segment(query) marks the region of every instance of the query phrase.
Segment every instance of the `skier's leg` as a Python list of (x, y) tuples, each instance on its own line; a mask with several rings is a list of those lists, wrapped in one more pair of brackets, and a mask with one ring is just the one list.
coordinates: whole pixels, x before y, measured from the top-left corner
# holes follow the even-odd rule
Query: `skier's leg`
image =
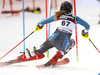
[(42, 54), (48, 50), (49, 49), (53, 47), (50, 43), (49, 39), (48, 41), (47, 39), (46, 42), (45, 42), (41, 45), (39, 49), (36, 49), (33, 51), (25, 53), (27, 59), (28, 59), (38, 54)]
[(69, 48), (69, 43), (70, 41), (68, 37), (66, 35), (65, 39), (62, 40), (65, 42), (60, 41), (55, 47), (60, 51), (56, 51), (58, 52), (53, 56), (51, 60), (46, 63), (45, 66), (49, 66), (55, 64), (56, 64), (56, 63), (58, 59), (63, 57), (63, 55), (65, 55), (64, 51), (67, 51), (65, 50)]
[(49, 60), (51, 61), (49, 61), (44, 65), (46, 66), (55, 65), (58, 59), (61, 58), (71, 50), (73, 46), (74, 48), (75, 44), (75, 41), (72, 39), (70, 39), (70, 42), (67, 46), (65, 51), (57, 51), (57, 53), (52, 57), (53, 58)]

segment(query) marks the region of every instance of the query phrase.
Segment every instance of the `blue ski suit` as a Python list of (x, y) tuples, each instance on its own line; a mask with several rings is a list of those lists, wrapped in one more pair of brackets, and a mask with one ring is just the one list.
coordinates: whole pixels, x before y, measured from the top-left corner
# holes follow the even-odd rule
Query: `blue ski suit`
[(53, 47), (54, 47), (60, 51), (65, 51), (69, 50), (70, 46), (70, 38), (74, 29), (76, 24), (79, 24), (83, 26), (88, 31), (90, 29), (90, 25), (82, 19), (79, 17), (72, 14), (68, 14), (64, 13), (64, 14), (59, 16), (57, 20), (54, 19), (55, 15), (52, 16), (48, 18), (44, 19), (39, 22), (39, 24), (43, 26), (44, 25), (48, 23), (56, 21), (58, 26), (55, 32), (39, 47), (41, 48), (36, 51), (39, 53), (43, 53), (47, 51), (49, 49)]

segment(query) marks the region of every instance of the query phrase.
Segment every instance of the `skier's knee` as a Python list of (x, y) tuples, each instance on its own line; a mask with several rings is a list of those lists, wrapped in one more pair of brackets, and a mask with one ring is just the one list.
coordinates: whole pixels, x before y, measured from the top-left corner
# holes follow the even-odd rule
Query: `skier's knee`
[(71, 49), (75, 46), (75, 42), (74, 39), (70, 39), (70, 45), (69, 43), (70, 47), (69, 49)]

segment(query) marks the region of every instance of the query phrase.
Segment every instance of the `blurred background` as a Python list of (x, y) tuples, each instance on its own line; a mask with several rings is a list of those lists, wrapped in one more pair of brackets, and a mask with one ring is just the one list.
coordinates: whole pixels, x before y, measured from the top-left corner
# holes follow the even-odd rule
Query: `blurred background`
[[(40, 73), (43, 75), (66, 75), (64, 74), (73, 75), (98, 75), (100, 72), (100, 55), (96, 50), (94, 47), (88, 40), (81, 37), (81, 32), (84, 28), (79, 25), (77, 25), (78, 29), (77, 28), (78, 34), (77, 32), (78, 38), (78, 45), (79, 57), (79, 61), (77, 64), (76, 59), (76, 47), (74, 47), (67, 55), (63, 56), (66, 57), (70, 59), (70, 63), (67, 65), (54, 67), (55, 68), (47, 68), (43, 70), (38, 70), (35, 66), (39, 64), (42, 64), (49, 60), (56, 52), (57, 50), (54, 48), (50, 50), (50, 57), (49, 59), (45, 58), (42, 60), (41, 60), (30, 62), (23, 63), (6, 67), (0, 68), (0, 75), (30, 75), (34, 74), (36, 75), (40, 75)], [(10, 50), (23, 39), (23, 23), (22, 0), (0, 0), (0, 58)], [(80, 17), (90, 24), (89, 36), (98, 49), (100, 49), (100, 33), (99, 35), (100, 29), (100, 0), (76, 0), (76, 15)], [(25, 36), (26, 36), (32, 32), (35, 28), (39, 21), (40, 21), (46, 17), (45, 2), (45, 0), (24, 0), (24, 7), (25, 15), (24, 20), (25, 18)], [(41, 31), (37, 32), (32, 35), (26, 40), (25, 41), (25, 48), (28, 48), (29, 50), (33, 50), (33, 46), (36, 46), (37, 49), (46, 39), (46, 27), (44, 27)], [(22, 55), (18, 52), (23, 52), (23, 44), (21, 44), (16, 48), (14, 50), (1, 60), (0, 61), (5, 61), (9, 60), (14, 59), (20, 55)], [(51, 11), (51, 15), (54, 15), (55, 12), (59, 10), (61, 3), (65, 1), (68, 1), (72, 3), (72, 0), (52, 0)], [(50, 24), (51, 29), (50, 30), (50, 35), (55, 31), (56, 27), (57, 27), (55, 22), (54, 22)], [(49, 0), (48, 1), (47, 5), (48, 3), (47, 12), (49, 16)], [(75, 33), (73, 33), (72, 38), (75, 39)]]

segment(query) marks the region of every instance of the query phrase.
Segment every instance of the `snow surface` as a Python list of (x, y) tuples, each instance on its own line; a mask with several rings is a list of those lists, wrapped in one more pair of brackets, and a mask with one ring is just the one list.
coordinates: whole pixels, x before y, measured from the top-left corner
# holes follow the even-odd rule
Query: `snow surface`
[[(56, 52), (57, 50), (54, 48), (50, 49), (50, 57), (49, 59), (45, 58), (44, 58), (40, 60), (33, 61), (21, 63), (16, 64), (7, 66), (5, 67), (0, 67), (0, 75), (41, 75), (66, 75), (98, 75), (100, 72), (100, 55), (88, 39), (84, 38), (81, 37), (81, 33), (82, 29), (85, 29), (82, 26), (78, 25), (77, 24), (78, 28), (78, 48), (79, 62), (77, 62), (76, 57), (76, 47), (75, 47), (66, 55), (62, 58), (69, 58), (70, 62), (69, 64), (65, 65), (58, 66), (41, 69), (40, 70), (36, 68), (36, 65), (39, 65), (44, 63), (48, 61)], [(0, 16), (0, 58), (10, 50), (23, 39), (23, 26), (22, 13), (21, 13), (13, 16), (10, 15), (12, 14), (4, 15), (0, 14), (1, 18)], [(90, 24), (91, 28), (90, 26), (89, 36), (90, 38), (100, 51), (100, 33), (99, 35), (100, 29), (100, 24), (98, 24), (99, 18), (99, 13), (100, 8), (98, 5), (99, 2), (94, 2), (97, 3), (96, 6), (82, 6), (78, 5), (77, 7), (77, 15), (79, 16)], [(41, 19), (45, 18), (45, 13), (43, 10), (41, 14), (39, 14), (29, 13), (25, 12), (25, 34), (26, 36), (32, 32), (35, 28), (37, 24)], [(34, 33), (27, 39), (25, 41), (26, 48), (33, 50), (33, 46), (36, 46), (37, 48), (46, 40), (45, 27), (40, 31), (38, 31)], [(23, 44), (21, 44), (16, 48), (14, 50), (1, 60), (0, 61), (0, 62), (10, 60), (15, 58), (22, 54), (18, 53), (21, 52), (23, 52)], [(54, 22), (52, 23), (51, 24), (51, 34), (55, 31), (56, 27), (56, 23)], [(76, 39), (75, 38), (75, 34), (74, 32), (72, 38)], [(52, 10), (52, 13), (53, 15), (56, 10)], [(2, 5), (0, 3), (0, 10)], [(80, 0), (77, 0), (77, 5), (78, 3), (78, 1)], [(90, 1), (88, 0), (87, 0), (88, 2)], [(90, 5), (92, 4), (91, 2)]]

